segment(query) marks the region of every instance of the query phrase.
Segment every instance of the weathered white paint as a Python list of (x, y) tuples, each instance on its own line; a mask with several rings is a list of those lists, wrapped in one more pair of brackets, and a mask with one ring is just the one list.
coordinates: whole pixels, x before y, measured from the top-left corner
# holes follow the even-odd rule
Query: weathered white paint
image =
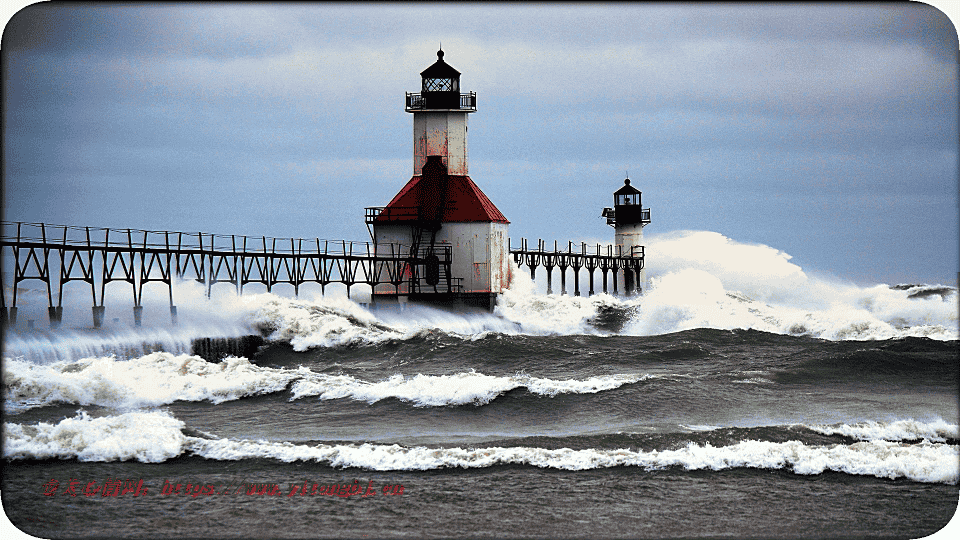
[[(643, 232), (642, 234), (643, 223), (627, 224), (623, 224), (617, 223), (615, 227), (615, 244), (620, 252), (624, 255), (630, 255), (634, 246), (643, 246)], [(617, 275), (617, 289), (620, 294), (625, 294), (629, 293), (634, 294), (641, 292), (646, 286), (645, 269), (642, 269), (638, 277), (632, 287), (633, 291), (628, 291), (626, 271), (619, 271)]]
[(414, 112), (413, 149), (414, 175), (420, 175), (428, 155), (440, 155), (448, 169), (448, 175), (468, 175), (467, 132), (467, 121), (468, 111), (444, 110), (442, 111), (420, 111)]
[(509, 286), (509, 253), (508, 224), (487, 222), (468, 222), (464, 223), (444, 223), (437, 235), (438, 240), (453, 247), (452, 268), (452, 277), (463, 278), (462, 284), (464, 293), (483, 292), (500, 293)]
[[(464, 293), (501, 293), (510, 286), (511, 271), (509, 247), (508, 224), (488, 222), (464, 222), (460, 223), (443, 223), (436, 236), (436, 245), (452, 247), (451, 277), (462, 279), (461, 284)], [(377, 253), (390, 254), (391, 244), (401, 244), (408, 250), (412, 240), (412, 227), (408, 224), (376, 224), (374, 231)], [(394, 294), (398, 291), (393, 285), (377, 285), (374, 289), (374, 294)], [(404, 283), (399, 290), (400, 294), (409, 293), (408, 287)]]
[[(388, 223), (374, 225), (375, 253), (379, 256), (395, 256), (400, 249), (399, 255), (408, 256), (410, 247), (412, 243), (412, 227), (408, 224)], [(387, 284), (374, 285), (373, 294), (394, 294), (398, 291), (393, 285)], [(409, 293), (409, 286), (405, 283), (400, 286), (399, 293), (404, 294)]]

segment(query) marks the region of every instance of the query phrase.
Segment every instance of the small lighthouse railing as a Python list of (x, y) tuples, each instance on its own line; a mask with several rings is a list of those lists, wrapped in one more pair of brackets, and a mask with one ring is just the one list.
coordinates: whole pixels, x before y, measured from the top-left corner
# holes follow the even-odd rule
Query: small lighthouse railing
[[(616, 210), (608, 207), (603, 209), (601, 217), (605, 217), (607, 221), (607, 224), (612, 226), (616, 225)], [(640, 222), (646, 224), (651, 223), (651, 208), (641, 209), (639, 214)]]
[[(426, 102), (422, 93), (413, 93), (407, 92), (405, 98), (405, 111), (410, 112), (427, 109)], [(477, 111), (477, 100), (475, 92), (459, 94), (459, 110), (463, 110), (473, 112)]]

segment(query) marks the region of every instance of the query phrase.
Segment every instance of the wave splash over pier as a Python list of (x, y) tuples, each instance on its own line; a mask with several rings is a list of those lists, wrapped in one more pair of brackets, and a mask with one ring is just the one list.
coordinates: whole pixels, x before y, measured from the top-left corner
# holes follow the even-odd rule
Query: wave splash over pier
[[(651, 279), (645, 295), (626, 299), (602, 293), (587, 297), (542, 293), (527, 272), (514, 272), (512, 287), (503, 295), (493, 313), (454, 313), (422, 306), (399, 311), (373, 310), (340, 294), (316, 295), (312, 298), (292, 298), (270, 293), (249, 293), (239, 296), (223, 288), (207, 299), (202, 284), (190, 280), (176, 283), (180, 317), (177, 325), (163, 324), (137, 328), (118, 320), (107, 323), (104, 329), (64, 328), (58, 331), (9, 332), (4, 353), (37, 361), (68, 360), (111, 353), (133, 358), (154, 351), (189, 354), (196, 340), (262, 335), (267, 341), (289, 343), (297, 352), (317, 347), (371, 344), (392, 340), (411, 339), (428, 330), (475, 338), (488, 333), (535, 336), (572, 334), (650, 336), (698, 328), (742, 329), (834, 340), (872, 340), (911, 336), (945, 340), (958, 339), (957, 288), (933, 284), (907, 284), (863, 286), (809, 274), (790, 261), (790, 256), (767, 246), (741, 244), (715, 233), (699, 231), (650, 238), (649, 249), (658, 253), (649, 264)], [(81, 320), (86, 314), (80, 309), (64, 320)], [(164, 298), (147, 296), (146, 304), (159, 304)], [(118, 304), (124, 293), (116, 291)]]

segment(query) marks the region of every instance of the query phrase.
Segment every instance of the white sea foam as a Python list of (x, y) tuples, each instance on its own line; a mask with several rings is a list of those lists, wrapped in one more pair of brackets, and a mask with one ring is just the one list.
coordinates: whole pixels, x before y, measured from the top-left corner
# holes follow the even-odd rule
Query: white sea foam
[(63, 403), (131, 408), (167, 404), (178, 400), (189, 401), (207, 401), (218, 403), (246, 396), (282, 391), (291, 381), (311, 374), (306, 368), (290, 369), (278, 369), (256, 366), (244, 358), (229, 357), (218, 363), (212, 363), (195, 356), (156, 352), (142, 357), (128, 360), (111, 357), (87, 358), (72, 362), (61, 361), (43, 365), (17, 359), (8, 359), (3, 366), (3, 380), (6, 405), (14, 410), (58, 403)]
[(890, 441), (874, 440), (845, 445), (806, 445), (798, 441), (774, 442), (748, 440), (732, 445), (720, 447), (692, 444), (673, 450), (636, 451), (628, 449), (548, 449), (533, 447), (435, 448), (369, 444), (306, 445), (281, 442), (216, 439), (212, 440), (183, 435), (184, 423), (163, 412), (138, 412), (94, 419), (83, 413), (54, 425), (43, 423), (29, 425), (6, 423), (4, 427), (4, 458), (11, 459), (75, 458), (82, 461), (122, 461), (161, 462), (187, 453), (214, 460), (273, 459), (285, 462), (312, 461), (334, 467), (389, 471), (453, 468), (482, 468), (500, 465), (523, 465), (564, 470), (583, 470), (623, 466), (654, 470), (676, 467), (692, 470), (721, 470), (735, 468), (784, 469), (806, 476), (831, 471), (893, 479), (904, 478), (919, 482), (957, 484), (959, 454), (957, 446), (927, 441), (909, 445)]
[(263, 293), (256, 298), (259, 304), (254, 317), (255, 323), (273, 330), (268, 339), (289, 342), (296, 351), (303, 351), (313, 347), (326, 347), (375, 342), (406, 337), (402, 329), (391, 328), (379, 321), (368, 311), (348, 299), (336, 297), (319, 297), (312, 301), (296, 300)]
[(248, 304), (256, 306), (251, 315), (253, 325), (271, 330), (268, 340), (288, 342), (299, 352), (312, 348), (375, 344), (387, 341), (411, 339), (433, 331), (438, 331), (468, 339), (476, 339), (491, 333), (518, 333), (517, 325), (500, 317), (485, 313), (456, 313), (424, 306), (411, 306), (400, 312), (385, 310), (371, 311), (346, 298), (318, 296), (312, 299), (292, 299), (265, 293), (249, 297)]
[(270, 458), (286, 462), (315, 461), (335, 467), (354, 467), (382, 471), (411, 470), (430, 470), (444, 468), (482, 468), (500, 465), (524, 465), (565, 470), (584, 470), (632, 465), (649, 471), (678, 466), (688, 470), (744, 468), (771, 469), (790, 469), (799, 474), (809, 475), (832, 471), (894, 479), (902, 477), (920, 482), (956, 484), (958, 479), (957, 461), (959, 456), (957, 447), (941, 444), (925, 443), (907, 446), (882, 441), (828, 446), (808, 446), (796, 441), (783, 442), (745, 441), (729, 446), (719, 447), (692, 444), (677, 450), (650, 451), (583, 449), (548, 449), (531, 447), (445, 448), (405, 447), (398, 445), (324, 445), (310, 446), (281, 443), (221, 440), (199, 440), (193, 446), (193, 451), (207, 458), (226, 460)]
[(40, 365), (17, 359), (5, 361), (3, 375), (6, 406), (12, 411), (58, 403), (108, 406), (118, 408), (153, 407), (178, 401), (206, 401), (217, 403), (281, 391), (289, 386), (294, 399), (313, 396), (325, 399), (348, 398), (371, 403), (388, 398), (396, 398), (420, 406), (444, 406), (488, 403), (503, 393), (518, 388), (526, 388), (537, 395), (552, 396), (562, 393), (592, 393), (612, 389), (644, 379), (638, 374), (599, 376), (583, 379), (556, 380), (521, 374), (507, 377), (487, 375), (473, 371), (446, 375), (395, 375), (382, 381), (370, 382), (347, 375), (331, 375), (314, 372), (307, 368), (273, 368), (254, 365), (247, 358), (228, 357), (215, 364), (194, 356), (157, 352), (132, 360), (104, 357)]
[(372, 383), (346, 376), (321, 376), (297, 381), (291, 388), (295, 399), (308, 396), (317, 396), (321, 399), (349, 398), (373, 403), (386, 398), (394, 398), (412, 403), (417, 406), (444, 406), (472, 404), (480, 405), (488, 403), (503, 393), (518, 388), (525, 388), (532, 393), (551, 397), (563, 393), (593, 393), (613, 389), (645, 379), (643, 375), (619, 375), (590, 377), (584, 380), (556, 380), (520, 374), (508, 377), (487, 375), (471, 371), (449, 375), (417, 375), (409, 378), (398, 374), (385, 380)]
[(44, 459), (55, 458), (66, 459), (75, 458), (81, 461), (121, 461), (134, 460), (151, 463), (162, 462), (175, 457), (182, 453), (190, 438), (183, 434), (184, 423), (166, 413), (154, 412), (130, 412), (116, 416), (92, 417), (82, 411), (75, 417), (65, 419), (56, 424), (40, 423), (33, 425), (4, 423), (4, 457), (8, 459)]
[[(297, 352), (316, 347), (374, 344), (390, 340), (407, 340), (435, 330), (466, 339), (476, 339), (492, 332), (511, 335), (543, 335), (610, 334), (608, 330), (599, 329), (592, 323), (602, 311), (622, 312), (625, 322), (621, 335), (656, 335), (698, 328), (735, 329), (755, 329), (774, 333), (809, 336), (833, 340), (885, 339), (909, 336), (924, 336), (943, 340), (959, 338), (956, 291), (911, 299), (912, 290), (893, 289), (886, 285), (867, 287), (835, 283), (806, 275), (784, 255), (764, 246), (740, 246), (739, 257), (753, 253), (757, 268), (773, 268), (765, 281), (758, 269), (744, 277), (737, 266), (731, 269), (699, 259), (697, 248), (710, 241), (725, 246), (737, 244), (714, 233), (691, 233), (688, 266), (676, 255), (668, 259), (673, 265), (659, 274), (652, 268), (650, 283), (643, 297), (619, 298), (603, 293), (588, 297), (538, 293), (527, 272), (515, 271), (513, 285), (501, 297), (493, 314), (462, 314), (424, 307), (409, 308), (400, 313), (385, 311), (370, 311), (343, 297), (317, 297), (312, 300), (295, 300), (268, 294), (255, 295), (246, 300), (254, 312), (252, 323), (274, 329), (269, 339), (290, 342)], [(685, 245), (686, 236), (674, 241)], [(720, 250), (704, 250), (705, 256)], [(772, 261), (762, 264), (764, 256)]]
[[(624, 312), (629, 320), (620, 332), (627, 335), (657, 335), (699, 328), (734, 329), (755, 329), (774, 333), (812, 336), (832, 340), (858, 340), (921, 336), (944, 340), (959, 339), (957, 288), (938, 286), (891, 287), (881, 284), (867, 287), (809, 274), (790, 261), (791, 256), (768, 246), (736, 242), (717, 233), (704, 231), (685, 231), (650, 237), (646, 243), (648, 286), (641, 297), (621, 298), (602, 293), (587, 297), (538, 293), (527, 272), (515, 270), (512, 288), (502, 295), (495, 314), (515, 323), (519, 333), (537, 334), (606, 334), (592, 325), (592, 321), (603, 309)], [(582, 270), (581, 281), (588, 275)]]
[(925, 422), (912, 419), (902, 419), (890, 422), (865, 421), (853, 424), (818, 425), (809, 425), (805, 427), (826, 435), (842, 435), (863, 440), (878, 440), (895, 441), (924, 439), (935, 442), (944, 442), (948, 439), (959, 439), (958, 425), (948, 423), (941, 419)]
[(502, 294), (495, 309), (497, 315), (515, 324), (518, 332), (526, 334), (541, 335), (598, 334), (603, 333), (590, 324), (590, 320), (595, 317), (600, 309), (607, 307), (621, 307), (622, 301), (608, 294), (602, 293), (587, 297), (552, 294), (548, 295), (538, 293), (534, 283), (528, 274), (514, 267), (512, 273), (513, 277), (510, 288)]
[(734, 468), (790, 469), (799, 474), (815, 474), (832, 471), (894, 479), (902, 477), (920, 482), (956, 484), (958, 479), (957, 461), (960, 454), (955, 446), (927, 443), (907, 446), (885, 441), (861, 442), (850, 445), (808, 446), (796, 441), (783, 442), (745, 441), (730, 446), (718, 447), (692, 444), (677, 450), (650, 451), (583, 449), (548, 449), (531, 447), (447, 448), (406, 447), (396, 445), (324, 445), (310, 446), (281, 443), (221, 440), (192, 440), (191, 450), (210, 459), (233, 460), (256, 458), (271, 458), (286, 462), (315, 461), (335, 467), (354, 467), (382, 471), (411, 470), (430, 470), (444, 468), (478, 468), (515, 464), (565, 470), (583, 470), (633, 465), (651, 471), (675, 466), (690, 470), (720, 470)]
[(768, 246), (739, 243), (714, 232), (686, 231), (650, 237), (647, 242), (647, 272), (650, 277), (648, 290), (638, 302), (628, 304), (636, 307), (632, 320), (622, 332), (633, 335), (654, 335), (696, 328), (716, 328), (723, 329), (750, 328), (774, 333), (804, 335), (834, 340), (884, 339), (909, 336), (923, 336), (945, 340), (958, 340), (958, 298), (956, 288), (936, 287), (941, 293), (915, 297), (923, 287), (903, 290), (884, 285), (863, 287), (808, 274), (791, 262), (789, 255)]
[(190, 353), (193, 339), (204, 337), (235, 337), (252, 334), (256, 331), (239, 323), (222, 326), (209, 324), (172, 327), (120, 327), (98, 331), (70, 329), (27, 333), (11, 332), (4, 336), (3, 355), (5, 359), (23, 359), (42, 364), (60, 361), (73, 361), (85, 358), (114, 355), (129, 358), (135, 358), (159, 350), (179, 354)]

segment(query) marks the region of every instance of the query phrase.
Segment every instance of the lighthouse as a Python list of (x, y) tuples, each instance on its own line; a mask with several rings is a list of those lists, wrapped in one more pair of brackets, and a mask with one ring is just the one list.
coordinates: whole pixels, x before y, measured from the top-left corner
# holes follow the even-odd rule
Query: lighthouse
[(436, 62), (421, 72), (421, 92), (406, 94), (405, 111), (413, 114), (413, 176), (385, 207), (367, 208), (366, 219), (378, 256), (406, 257), (408, 262), (392, 283), (374, 286), (371, 300), (375, 304), (415, 302), (453, 307), (465, 306), (492, 310), (500, 293), (509, 286), (510, 268), (508, 221), (504, 216), (468, 175), (469, 165), (467, 147), (468, 115), (477, 111), (475, 92), (460, 93), (460, 72), (445, 62), (444, 52), (439, 50)]
[(616, 286), (618, 290), (627, 295), (641, 293), (645, 283), (645, 271), (642, 261), (644, 257), (643, 237), (642, 228), (651, 222), (650, 208), (642, 209), (641, 198), (642, 192), (632, 186), (630, 179), (626, 178), (623, 186), (614, 192), (614, 208), (605, 207), (601, 216), (607, 218), (607, 223), (615, 228), (615, 250), (617, 255), (632, 257), (641, 259), (640, 264), (633, 267), (627, 264), (618, 272)]

